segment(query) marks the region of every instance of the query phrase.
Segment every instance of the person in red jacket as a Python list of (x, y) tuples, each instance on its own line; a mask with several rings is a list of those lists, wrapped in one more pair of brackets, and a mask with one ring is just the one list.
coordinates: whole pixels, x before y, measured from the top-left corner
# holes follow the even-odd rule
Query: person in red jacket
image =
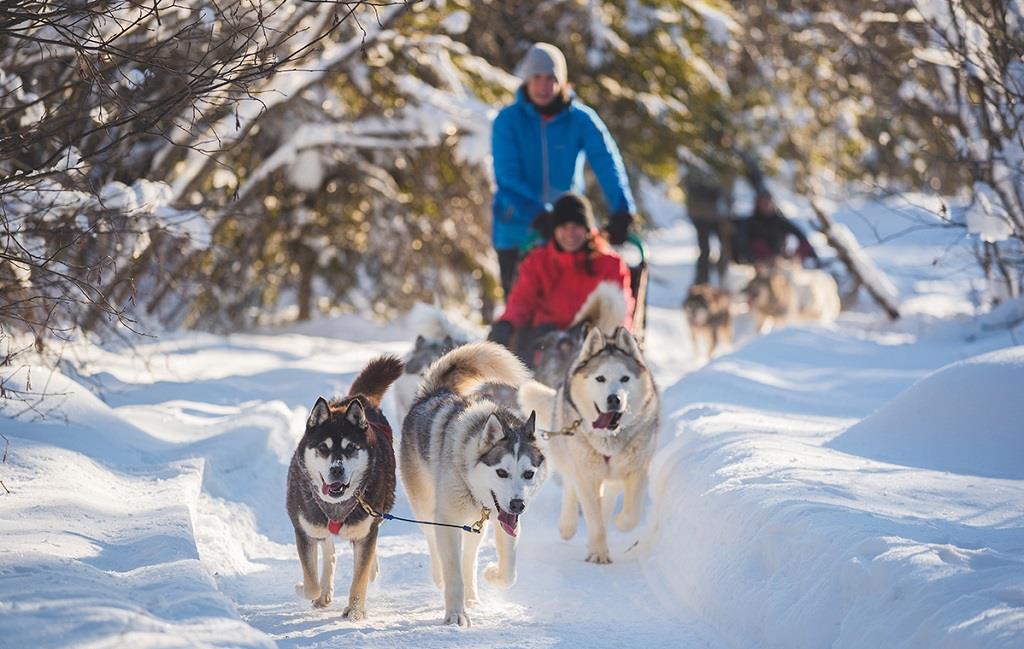
[(602, 282), (613, 282), (621, 286), (626, 298), (626, 318), (623, 326), (631, 327), (634, 302), (630, 286), (630, 270), (599, 233), (590, 203), (584, 196), (570, 191), (564, 194), (554, 203), (550, 218), (553, 236), (546, 244), (531, 251), (522, 262), (517, 279), (508, 298), (505, 311), (492, 328), (488, 339), (508, 346), (514, 332), (519, 331), (518, 348), (523, 358), (532, 359), (532, 342), (551, 330), (569, 328), (574, 317), (590, 293)]

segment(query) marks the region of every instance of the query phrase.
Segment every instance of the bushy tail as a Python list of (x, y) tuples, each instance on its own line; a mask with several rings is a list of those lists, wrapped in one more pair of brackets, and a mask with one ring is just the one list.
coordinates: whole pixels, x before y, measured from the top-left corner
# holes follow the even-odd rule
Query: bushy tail
[(404, 368), (402, 361), (395, 356), (387, 354), (370, 361), (354, 381), (349, 391), (349, 396), (363, 395), (373, 407), (379, 408), (382, 397), (391, 384), (402, 375)]
[(607, 336), (612, 336), (617, 328), (623, 325), (626, 313), (626, 302), (622, 287), (614, 282), (601, 282), (589, 295), (575, 316), (572, 325), (574, 326), (585, 322), (591, 327), (596, 327)]
[(421, 383), (420, 394), (428, 394), (443, 388), (451, 389), (461, 395), (469, 394), (477, 387), (485, 383), (498, 383), (516, 387), (530, 378), (530, 372), (518, 358), (501, 345), (491, 342), (477, 342), (461, 346), (449, 352), (436, 361), (427, 371)]
[(557, 392), (553, 389), (536, 381), (529, 381), (521, 386), (518, 393), (518, 403), (522, 411), (528, 413), (532, 411), (536, 412), (538, 427), (543, 430), (552, 430), (556, 396)]

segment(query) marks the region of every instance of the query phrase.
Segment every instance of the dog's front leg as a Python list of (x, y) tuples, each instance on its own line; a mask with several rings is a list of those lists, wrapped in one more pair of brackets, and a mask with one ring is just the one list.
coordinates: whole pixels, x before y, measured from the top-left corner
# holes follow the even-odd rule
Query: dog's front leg
[(353, 542), (353, 574), (349, 594), (348, 604), (343, 613), (343, 617), (354, 621), (363, 620), (366, 616), (365, 608), (366, 602), (366, 591), (371, 572), (376, 566), (376, 547), (378, 532), (378, 525), (371, 525), (369, 531), (366, 536)]
[[(502, 587), (511, 587), (515, 582), (517, 577), (516, 568), (517, 537), (509, 536), (500, 525), (495, 525), (495, 540), (497, 555), (497, 562), (486, 567), (484, 575), (489, 582)], [(520, 523), (520, 533), (522, 530), (522, 523)]]
[(627, 475), (624, 484), (624, 491), (623, 508), (614, 520), (616, 527), (621, 531), (628, 531), (634, 529), (642, 516), (643, 498), (646, 491), (647, 477), (646, 466)]
[(579, 475), (576, 484), (576, 493), (579, 498), (587, 528), (588, 538), (588, 554), (586, 561), (598, 564), (606, 564), (611, 563), (610, 552), (608, 548), (600, 496), (600, 479), (587, 475)]
[(333, 583), (336, 564), (336, 559), (334, 543), (332, 538), (329, 534), (326, 538), (320, 541), (320, 545), (323, 556), (323, 564), (320, 579), (320, 596), (312, 602), (315, 607), (320, 608), (329, 606), (333, 600), (334, 587)]
[(562, 488), (562, 498), (559, 525), (559, 531), (560, 535), (563, 540), (570, 540), (575, 534), (578, 528), (579, 511), (578, 510), (578, 502), (573, 478), (565, 472)]
[[(438, 528), (435, 532), (435, 539), (441, 564), (445, 605), (444, 624), (457, 624), (461, 626), (470, 626), (470, 620), (465, 611), (465, 596), (460, 561), (462, 541), (461, 537), (463, 533), (460, 529), (448, 528)], [(438, 511), (438, 520), (447, 520), (446, 512)]]
[(477, 560), (479, 547), (486, 529), (479, 534), (466, 534), (462, 539), (463, 543), (462, 550), (462, 572), (465, 596), (465, 602), (467, 607), (477, 604), (479, 600), (478, 596), (477, 579), (478, 564)]
[(302, 571), (302, 582), (296, 585), (297, 594), (307, 600), (314, 600), (320, 596), (320, 586), (316, 578), (317, 566), (317, 541), (307, 536), (302, 530), (295, 529), (296, 545)]

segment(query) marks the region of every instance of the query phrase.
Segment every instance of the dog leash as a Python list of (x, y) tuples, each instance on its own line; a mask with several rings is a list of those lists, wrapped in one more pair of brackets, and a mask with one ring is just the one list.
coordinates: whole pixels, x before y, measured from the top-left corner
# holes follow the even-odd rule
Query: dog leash
[(375, 510), (365, 501), (361, 495), (356, 494), (355, 499), (367, 515), (384, 520), (395, 520), (426, 525), (449, 527), (460, 529), (466, 532), (471, 533), (481, 534), (484, 524), (489, 518), (491, 510), (485, 506), (481, 506), (481, 515), (480, 519), (471, 525), (464, 525), (444, 523), (428, 521), (423, 521), (396, 516), (389, 513), (382, 513)]
[(546, 440), (556, 436), (574, 436), (579, 427), (583, 423), (583, 418), (574, 420), (569, 426), (565, 427), (558, 431), (540, 431), (541, 438)]

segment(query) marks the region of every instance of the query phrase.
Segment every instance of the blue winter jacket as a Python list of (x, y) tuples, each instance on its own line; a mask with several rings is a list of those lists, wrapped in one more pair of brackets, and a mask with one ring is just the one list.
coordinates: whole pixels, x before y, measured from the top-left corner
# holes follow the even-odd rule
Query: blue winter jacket
[(570, 190), (582, 192), (584, 187), (583, 169), (584, 157), (588, 160), (602, 188), (611, 214), (622, 213), (635, 213), (635, 205), (622, 159), (617, 146), (603, 122), (593, 110), (572, 97), (567, 108), (545, 121), (526, 97), (521, 87), (516, 94), (516, 101), (500, 111), (494, 121), (492, 131), (492, 155), (497, 188), (492, 205), (493, 219), (492, 239), (495, 249), (518, 248), (528, 239), (531, 221), (543, 209), (548, 208), (559, 195)]

